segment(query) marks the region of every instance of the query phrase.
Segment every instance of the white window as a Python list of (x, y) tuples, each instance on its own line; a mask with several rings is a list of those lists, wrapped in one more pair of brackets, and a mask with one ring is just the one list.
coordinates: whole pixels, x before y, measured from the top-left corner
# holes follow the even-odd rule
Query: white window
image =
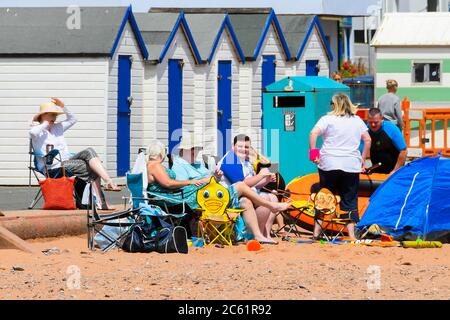
[(412, 70), (412, 79), (413, 83), (420, 83), (437, 82), (441, 82), (440, 67), (440, 62), (414, 62)]

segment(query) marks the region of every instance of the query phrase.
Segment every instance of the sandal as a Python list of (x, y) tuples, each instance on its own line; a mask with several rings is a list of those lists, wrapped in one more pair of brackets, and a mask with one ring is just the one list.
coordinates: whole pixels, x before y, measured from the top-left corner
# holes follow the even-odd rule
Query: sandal
[(265, 245), (278, 245), (278, 242), (261, 241), (259, 241), (260, 244)]

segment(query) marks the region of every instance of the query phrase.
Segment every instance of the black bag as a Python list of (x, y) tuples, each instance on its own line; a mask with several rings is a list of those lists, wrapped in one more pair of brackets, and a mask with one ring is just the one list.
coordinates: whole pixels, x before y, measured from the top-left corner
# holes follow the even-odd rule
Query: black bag
[(164, 228), (159, 231), (155, 238), (156, 251), (160, 253), (181, 253), (186, 254), (188, 253), (187, 234), (186, 229), (180, 225), (175, 227), (171, 226), (168, 228)]
[(76, 207), (79, 209), (87, 209), (88, 205), (86, 205), (82, 204), (82, 200), (84, 191), (86, 186), (86, 182), (76, 177), (75, 176), (74, 191), (75, 195)]
[(162, 228), (158, 230), (155, 236), (149, 237), (148, 235), (152, 233), (156, 228), (150, 228), (148, 224), (134, 226), (125, 239), (122, 245), (122, 250), (129, 252), (151, 252), (155, 251), (161, 253), (188, 253), (187, 233), (185, 228), (180, 226), (175, 227), (169, 224), (162, 219), (158, 219)]

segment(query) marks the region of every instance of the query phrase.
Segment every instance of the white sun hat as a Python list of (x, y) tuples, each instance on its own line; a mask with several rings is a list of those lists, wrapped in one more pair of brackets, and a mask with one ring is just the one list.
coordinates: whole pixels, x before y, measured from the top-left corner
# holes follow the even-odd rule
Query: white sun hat
[(189, 149), (196, 148), (203, 149), (202, 143), (201, 143), (200, 139), (196, 137), (193, 133), (189, 133), (187, 134), (182, 136), (178, 149), (191, 150)]

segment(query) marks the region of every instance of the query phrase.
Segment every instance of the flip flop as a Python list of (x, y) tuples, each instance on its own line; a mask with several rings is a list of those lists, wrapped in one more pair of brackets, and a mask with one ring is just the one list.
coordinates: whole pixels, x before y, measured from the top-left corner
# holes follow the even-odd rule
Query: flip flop
[(261, 243), (259, 244), (266, 245), (277, 245), (280, 243), (276, 242), (262, 241), (258, 241)]

